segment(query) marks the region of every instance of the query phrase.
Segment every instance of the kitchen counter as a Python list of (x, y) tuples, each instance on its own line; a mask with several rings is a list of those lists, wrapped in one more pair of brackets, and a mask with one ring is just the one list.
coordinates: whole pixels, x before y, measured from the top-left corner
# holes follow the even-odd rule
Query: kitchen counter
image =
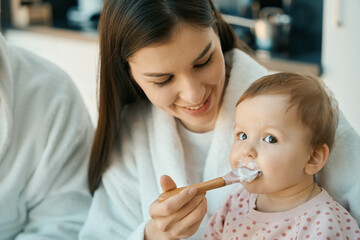
[(73, 30), (65, 29), (55, 28), (44, 26), (31, 26), (33, 27), (28, 27), (24, 29), (10, 29), (7, 31), (12, 32), (28, 32), (32, 33), (48, 35), (53, 37), (66, 38), (74, 40), (90, 42), (97, 42), (98, 40), (98, 36), (96, 32), (86, 32)]
[(266, 59), (258, 58), (258, 60), (261, 64), (272, 72), (279, 72), (283, 71), (290, 72), (295, 72), (314, 75), (316, 76), (320, 76), (321, 74), (321, 70), (320, 66), (316, 64), (300, 62), (296, 61), (287, 60), (271, 58), (272, 59)]

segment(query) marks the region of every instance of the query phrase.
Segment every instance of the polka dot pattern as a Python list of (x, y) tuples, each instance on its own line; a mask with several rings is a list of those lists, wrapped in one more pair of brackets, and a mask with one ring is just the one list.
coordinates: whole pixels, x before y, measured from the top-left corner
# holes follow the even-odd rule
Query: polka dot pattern
[(254, 210), (255, 202), (251, 194), (242, 188), (238, 192), (230, 196), (224, 206), (215, 213), (210, 220), (206, 231), (202, 238), (207, 240), (228, 239), (255, 239), (272, 240), (276, 239), (280, 240), (297, 239), (319, 239), (324, 240), (341, 239), (360, 240), (360, 231), (356, 221), (351, 216), (343, 207), (332, 200), (325, 190), (320, 194), (307, 203), (296, 208), (297, 211), (290, 210), (283, 213), (262, 213)]

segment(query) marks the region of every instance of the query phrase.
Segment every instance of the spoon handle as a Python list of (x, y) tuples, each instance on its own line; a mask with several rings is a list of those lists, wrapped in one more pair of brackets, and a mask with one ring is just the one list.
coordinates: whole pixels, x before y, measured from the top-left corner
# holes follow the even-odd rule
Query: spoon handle
[(188, 187), (184, 187), (178, 188), (165, 192), (164, 192), (159, 196), (158, 201), (161, 202), (162, 202), (170, 197), (171, 197), (177, 194), (183, 190), (184, 189), (190, 187), (193, 187), (197, 189), (197, 194), (200, 193), (206, 192), (207, 191), (225, 186), (226, 184), (225, 180), (221, 177), (220, 177), (204, 182), (188, 186)]

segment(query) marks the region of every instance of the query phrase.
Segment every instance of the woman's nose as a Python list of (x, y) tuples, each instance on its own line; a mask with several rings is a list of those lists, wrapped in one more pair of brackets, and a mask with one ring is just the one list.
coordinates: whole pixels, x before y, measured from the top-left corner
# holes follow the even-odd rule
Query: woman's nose
[(197, 81), (195, 78), (189, 77), (184, 77), (181, 86), (180, 93), (179, 95), (182, 100), (186, 102), (194, 105), (201, 104), (204, 99), (205, 91), (205, 87), (202, 83)]

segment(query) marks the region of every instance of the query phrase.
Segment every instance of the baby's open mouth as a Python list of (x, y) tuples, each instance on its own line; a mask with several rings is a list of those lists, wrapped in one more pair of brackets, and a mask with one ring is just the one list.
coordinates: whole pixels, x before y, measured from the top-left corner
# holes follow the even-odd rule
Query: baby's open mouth
[(251, 161), (246, 164), (243, 163), (239, 160), (238, 168), (234, 170), (234, 174), (235, 174), (240, 178), (240, 182), (250, 182), (262, 175), (262, 173), (258, 166), (256, 162)]

